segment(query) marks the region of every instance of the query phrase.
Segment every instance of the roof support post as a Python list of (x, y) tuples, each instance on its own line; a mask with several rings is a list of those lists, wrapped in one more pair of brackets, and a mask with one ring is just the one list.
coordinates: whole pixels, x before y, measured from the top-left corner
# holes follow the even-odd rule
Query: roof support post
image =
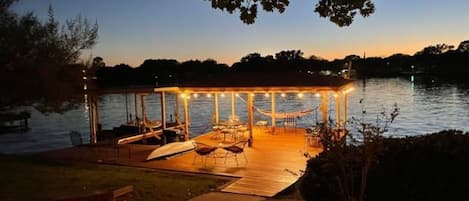
[(218, 124), (219, 122), (219, 108), (218, 97), (218, 93), (214, 93), (214, 107), (215, 119), (215, 123)]
[(343, 124), (344, 128), (346, 128), (347, 120), (348, 116), (347, 118), (347, 93), (346, 95), (345, 93), (343, 98), (344, 98), (343, 102), (344, 110), (343, 114), (344, 113), (343, 119), (344, 123)]
[(336, 105), (336, 127), (341, 127), (341, 102), (340, 104), (341, 100), (341, 97), (339, 93), (335, 93), (337, 94), (334, 94)]
[(322, 120), (325, 125), (329, 124), (328, 123), (328, 93), (326, 92), (321, 92), (321, 104)]
[(90, 132), (90, 144), (96, 144), (97, 142), (98, 125), (99, 123), (98, 110), (97, 97), (92, 95), (88, 96), (89, 112)]
[(231, 116), (232, 118), (235, 117), (236, 114), (235, 109), (235, 95), (233, 91), (231, 94)]
[(141, 116), (143, 117), (141, 117), (144, 124), (147, 122), (146, 113), (145, 100), (145, 96), (144, 94), (140, 94), (141, 102)]
[(248, 146), (251, 147), (253, 146), (253, 97), (252, 95), (254, 94), (249, 94), (248, 92), (248, 123), (249, 137)]
[(162, 129), (166, 129), (166, 100), (165, 93), (164, 91), (160, 93), (161, 116)]
[(276, 121), (275, 114), (276, 116), (276, 107), (275, 98), (275, 94), (273, 91), (271, 94), (271, 111), (272, 115), (271, 119), (272, 129), (272, 133), (275, 133)]
[(134, 117), (135, 115), (136, 124), (138, 124), (138, 120), (137, 122), (138, 116), (138, 108), (137, 104), (138, 98), (137, 100), (137, 95), (138, 94), (134, 93), (134, 113), (135, 111), (134, 115), (135, 113)]
[(175, 116), (176, 122), (179, 126), (180, 123), (179, 112), (179, 93), (176, 93), (175, 102)]
[(188, 102), (188, 96), (187, 94), (183, 96), (184, 113), (184, 129), (185, 127), (184, 132), (186, 142), (188, 139), (189, 141), (189, 119)]

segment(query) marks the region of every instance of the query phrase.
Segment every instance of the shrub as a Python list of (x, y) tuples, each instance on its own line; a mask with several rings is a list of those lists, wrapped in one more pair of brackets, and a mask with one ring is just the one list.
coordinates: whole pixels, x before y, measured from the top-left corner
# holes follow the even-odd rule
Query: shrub
[[(365, 200), (427, 200), (455, 200), (460, 197), (466, 197), (466, 191), (469, 187), (469, 167), (469, 133), (453, 130), (449, 130), (427, 135), (397, 139), (387, 138), (383, 140), (382, 148), (369, 171)], [(326, 200), (347, 200), (346, 193), (340, 191), (339, 178), (344, 177), (349, 179), (345, 180), (351, 182), (352, 190), (357, 191), (360, 174), (359, 168), (362, 161), (361, 153), (363, 153), (363, 146), (354, 146), (348, 145), (342, 149), (328, 150), (309, 160), (305, 173), (301, 179), (300, 186), (300, 191), (304, 199), (317, 201)]]

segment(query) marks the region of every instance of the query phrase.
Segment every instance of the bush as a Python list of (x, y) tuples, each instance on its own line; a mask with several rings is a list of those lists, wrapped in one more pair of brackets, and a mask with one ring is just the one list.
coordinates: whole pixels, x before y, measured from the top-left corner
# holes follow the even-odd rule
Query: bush
[[(384, 139), (382, 151), (378, 155), (374, 164), (369, 171), (365, 200), (427, 200), (455, 200), (460, 197), (466, 197), (466, 191), (469, 187), (469, 167), (469, 133), (453, 130), (449, 130), (422, 136), (393, 139)], [(347, 146), (341, 149), (326, 151), (308, 161), (307, 168), (300, 182), (300, 191), (304, 199), (317, 201), (326, 200), (346, 200), (343, 192), (338, 184), (338, 178), (345, 177), (351, 182), (354, 190), (358, 190), (359, 182), (362, 146)]]

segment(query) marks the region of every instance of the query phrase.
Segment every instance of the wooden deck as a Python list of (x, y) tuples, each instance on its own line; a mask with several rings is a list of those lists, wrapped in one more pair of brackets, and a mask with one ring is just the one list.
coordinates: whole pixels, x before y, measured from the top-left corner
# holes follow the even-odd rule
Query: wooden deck
[[(209, 158), (205, 164), (198, 158), (194, 163), (195, 152), (191, 151), (171, 158), (167, 160), (157, 160), (145, 161), (146, 156), (158, 146), (142, 145), (119, 145), (119, 149), (105, 146), (106, 147), (77, 147), (46, 153), (46, 156), (58, 159), (82, 160), (92, 162), (97, 162), (111, 164), (167, 170), (228, 176), (240, 178), (220, 190), (225, 192), (255, 195), (267, 197), (272, 197), (296, 182), (301, 175), (301, 170), (305, 169), (307, 158), (303, 155), (307, 151), (313, 155), (319, 153), (323, 149), (309, 147), (305, 146), (304, 129), (296, 128), (277, 128), (276, 133), (272, 134), (269, 129), (257, 127), (254, 131), (253, 137), (255, 142), (251, 148), (246, 146), (245, 151), (248, 161), (246, 162), (243, 156), (238, 157), (239, 163), (238, 166), (233, 158), (227, 158), (226, 163), (224, 158)], [(214, 146), (219, 146), (220, 140), (210, 139), (214, 133), (208, 133), (193, 139)], [(217, 149), (219, 156), (224, 156), (224, 149)]]

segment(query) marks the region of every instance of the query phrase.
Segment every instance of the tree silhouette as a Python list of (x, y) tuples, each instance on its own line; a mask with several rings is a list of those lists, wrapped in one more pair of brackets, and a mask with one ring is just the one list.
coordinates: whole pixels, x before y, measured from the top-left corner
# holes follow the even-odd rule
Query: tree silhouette
[(92, 68), (98, 68), (105, 67), (105, 63), (103, 58), (101, 57), (96, 57), (94, 58), (93, 59), (92, 64)]
[(61, 112), (79, 104), (82, 100), (83, 83), (82, 72), (86, 68), (82, 65), (76, 65), (82, 50), (91, 48), (95, 45), (97, 37), (98, 27), (97, 23), (91, 25), (86, 18), (80, 16), (66, 21), (62, 26), (55, 20), (52, 7), (49, 5), (49, 19), (43, 22), (30, 12), (20, 16), (9, 9), (17, 0), (0, 0), (0, 93), (9, 95), (0, 97), (0, 110), (11, 110), (18, 106), (32, 105), (41, 112)]
[(275, 58), (280, 61), (287, 61), (300, 60), (304, 59), (303, 56), (303, 52), (300, 50), (285, 50), (287, 51), (282, 51), (275, 54)]
[(460, 42), (459, 47), (458, 45), (457, 51), (462, 52), (469, 52), (469, 40), (465, 40), (465, 41)]
[[(318, 13), (320, 17), (327, 18), (340, 27), (349, 26), (353, 21), (357, 13), (364, 17), (368, 17), (376, 10), (372, 0), (319, 0), (315, 7), (314, 12)], [(288, 0), (210, 0), (212, 8), (221, 10), (230, 13), (239, 12), (241, 21), (246, 24), (254, 24), (257, 17), (259, 4), (261, 5), (263, 10), (267, 12), (273, 12), (278, 11), (279, 13), (283, 13), (291, 2)]]
[(437, 55), (442, 54), (450, 50), (454, 49), (454, 47), (453, 45), (449, 45), (442, 43), (444, 44), (437, 44), (433, 46), (428, 46), (423, 49), (420, 51), (415, 54), (417, 55)]

